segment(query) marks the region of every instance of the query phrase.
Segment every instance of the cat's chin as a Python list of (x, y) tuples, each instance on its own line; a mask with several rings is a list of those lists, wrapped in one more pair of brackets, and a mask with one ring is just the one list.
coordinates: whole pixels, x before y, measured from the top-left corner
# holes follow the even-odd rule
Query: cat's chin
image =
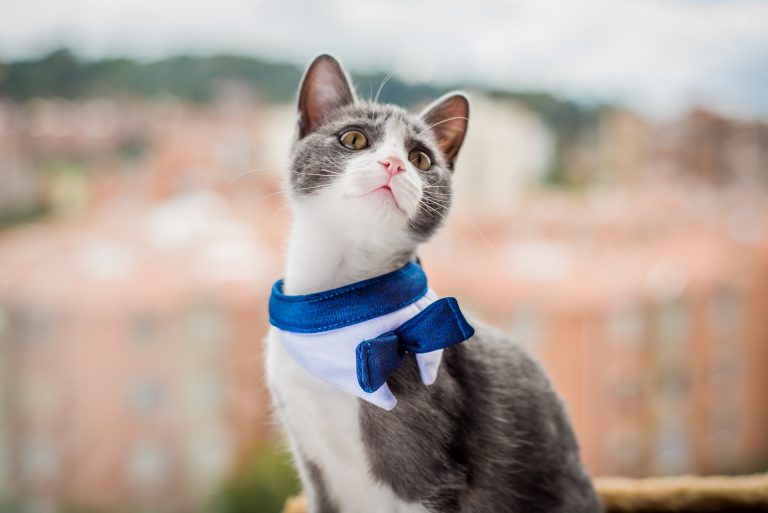
[(387, 184), (376, 188), (368, 192), (357, 194), (350, 194), (346, 197), (360, 202), (362, 207), (372, 208), (378, 211), (383, 209), (385, 212), (392, 213), (407, 219), (408, 215), (398, 200), (396, 194)]
[(394, 191), (387, 184), (374, 190), (368, 194), (374, 200), (385, 205), (385, 208), (392, 208), (405, 216), (407, 216), (405, 209), (400, 204)]

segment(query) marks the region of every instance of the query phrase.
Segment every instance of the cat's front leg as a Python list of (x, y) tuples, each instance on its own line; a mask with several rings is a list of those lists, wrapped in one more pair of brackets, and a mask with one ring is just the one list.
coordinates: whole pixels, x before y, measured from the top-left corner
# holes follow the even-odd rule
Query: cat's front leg
[(339, 513), (339, 510), (330, 498), (321, 469), (314, 463), (307, 460), (300, 455), (295, 458), (300, 474), (303, 488), (307, 498), (308, 505), (307, 509), (308, 513)]

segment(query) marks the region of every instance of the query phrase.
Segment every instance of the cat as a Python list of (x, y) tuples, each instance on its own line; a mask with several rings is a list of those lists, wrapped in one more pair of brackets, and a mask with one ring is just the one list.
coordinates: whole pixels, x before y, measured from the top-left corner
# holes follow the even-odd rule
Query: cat
[[(384, 386), (395, 398), (384, 408), (365, 399), (365, 393), (345, 391), (311, 373), (312, 352), (305, 366), (290, 352), (274, 325), (267, 336), (266, 365), (267, 383), (313, 513), (541, 512), (556, 513), (600, 512), (602, 508), (581, 463), (577, 444), (564, 409), (543, 371), (525, 351), (500, 332), (473, 318), (474, 334), (468, 341), (444, 348), (434, 382), (427, 386), (420, 360), (408, 352)], [(297, 133), (291, 149), (287, 193), (294, 220), (288, 244), (284, 279), (273, 294), (301, 297), (342, 287), (417, 265), (417, 249), (443, 224), (450, 206), (454, 165), (468, 127), (469, 101), (462, 92), (447, 93), (415, 116), (394, 105), (358, 100), (349, 76), (335, 58), (322, 54), (307, 68), (299, 88)], [(318, 358), (325, 357), (323, 344), (315, 345)]]

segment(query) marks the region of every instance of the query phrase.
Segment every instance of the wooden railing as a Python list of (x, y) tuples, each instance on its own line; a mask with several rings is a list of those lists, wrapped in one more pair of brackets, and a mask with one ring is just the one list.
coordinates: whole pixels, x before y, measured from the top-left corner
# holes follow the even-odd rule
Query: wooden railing
[[(768, 513), (768, 473), (748, 476), (730, 477), (713, 476), (709, 477), (685, 476), (638, 479), (616, 478), (599, 478), (595, 480), (595, 486), (604, 503), (607, 513)], [(283, 513), (307, 513), (306, 499), (301, 495), (288, 500)]]

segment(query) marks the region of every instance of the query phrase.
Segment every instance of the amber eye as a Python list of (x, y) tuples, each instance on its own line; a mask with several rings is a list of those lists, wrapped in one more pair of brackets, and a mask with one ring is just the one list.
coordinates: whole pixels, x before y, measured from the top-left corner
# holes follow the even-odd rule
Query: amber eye
[(420, 170), (425, 171), (429, 169), (432, 165), (431, 159), (429, 157), (424, 151), (418, 150), (412, 150), (409, 155), (409, 160), (414, 166)]
[(342, 145), (349, 149), (356, 150), (360, 150), (366, 148), (368, 145), (367, 137), (361, 131), (357, 130), (349, 130), (341, 135), (339, 139)]

